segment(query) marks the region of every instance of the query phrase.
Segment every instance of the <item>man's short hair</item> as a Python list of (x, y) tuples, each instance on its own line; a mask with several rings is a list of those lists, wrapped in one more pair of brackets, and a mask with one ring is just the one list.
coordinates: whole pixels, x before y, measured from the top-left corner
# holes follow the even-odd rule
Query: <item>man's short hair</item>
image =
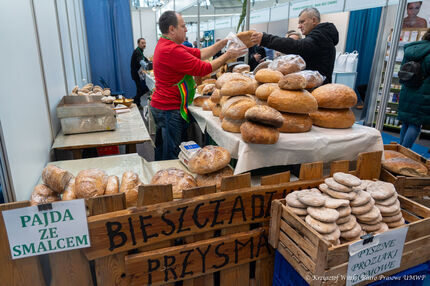
[(138, 45), (141, 40), (145, 40), (145, 38), (140, 38), (137, 40), (137, 43)]
[(313, 7), (309, 7), (304, 9), (300, 12), (299, 17), (304, 13), (308, 13), (308, 15), (312, 17), (316, 17), (318, 20), (319, 23), (321, 20), (320, 13), (317, 9)]
[(159, 21), (159, 28), (162, 34), (167, 34), (169, 30), (169, 27), (172, 26), (177, 27), (178, 23), (176, 12), (174, 11), (168, 10), (170, 11), (166, 11), (160, 16)]

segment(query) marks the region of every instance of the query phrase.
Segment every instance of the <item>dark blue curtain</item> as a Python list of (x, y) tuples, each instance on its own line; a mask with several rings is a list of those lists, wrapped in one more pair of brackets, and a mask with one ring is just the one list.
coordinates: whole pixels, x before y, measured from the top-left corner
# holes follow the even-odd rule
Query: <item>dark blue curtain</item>
[(359, 54), (357, 74), (356, 86), (368, 84), (370, 72), (371, 69), (377, 37), (382, 7), (377, 8), (367, 9), (350, 12), (348, 31), (345, 51), (350, 52), (357, 50)]
[(100, 78), (103, 78), (113, 91), (118, 91), (123, 92), (123, 95), (130, 98), (135, 96), (136, 88), (130, 73), (130, 62), (133, 51), (133, 41), (129, 0), (83, 0), (85, 17), (92, 81), (95, 84), (101, 84)]

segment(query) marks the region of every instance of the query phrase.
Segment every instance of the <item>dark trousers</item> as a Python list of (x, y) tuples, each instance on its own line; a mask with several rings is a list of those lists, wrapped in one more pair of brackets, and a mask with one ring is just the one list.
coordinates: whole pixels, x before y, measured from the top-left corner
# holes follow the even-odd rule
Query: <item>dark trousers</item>
[(181, 116), (179, 110), (162, 110), (155, 108), (151, 106), (150, 109), (154, 119), (156, 127), (155, 150), (155, 161), (177, 159), (180, 151), (179, 146), (181, 142), (186, 141), (187, 137), (187, 132), (188, 124)]
[(149, 89), (147, 86), (145, 81), (140, 79), (141, 78), (133, 78), (134, 83), (135, 81), (136, 87), (136, 95), (134, 98), (134, 103), (136, 103), (139, 107), (140, 105), (140, 100), (142, 95), (149, 91)]

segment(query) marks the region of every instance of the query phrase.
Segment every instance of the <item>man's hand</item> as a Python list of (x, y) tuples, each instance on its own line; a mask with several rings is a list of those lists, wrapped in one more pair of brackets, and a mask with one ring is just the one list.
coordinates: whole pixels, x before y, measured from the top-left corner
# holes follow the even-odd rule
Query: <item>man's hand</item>
[(228, 39), (222, 39), (224, 40), (220, 40), (220, 44), (223, 48), (224, 47), (227, 45), (228, 41)]
[(253, 56), (256, 61), (256, 62), (260, 62), (261, 58), (261, 55), (257, 53), (256, 52)]
[(262, 38), (263, 34), (264, 33), (258, 32), (254, 32), (251, 37), (251, 41), (255, 44), (253, 45), (260, 45), (261, 43)]
[(236, 48), (232, 48), (228, 50), (227, 50), (226, 54), (227, 54), (229, 59), (232, 59), (237, 58), (242, 56), (247, 53), (247, 48), (238, 49)]

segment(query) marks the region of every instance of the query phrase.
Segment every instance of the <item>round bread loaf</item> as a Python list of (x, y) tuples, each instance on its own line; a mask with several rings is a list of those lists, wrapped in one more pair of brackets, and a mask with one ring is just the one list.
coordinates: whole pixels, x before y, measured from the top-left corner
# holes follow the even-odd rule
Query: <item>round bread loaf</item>
[(407, 156), (399, 152), (391, 150), (384, 150), (384, 155), (385, 159), (383, 160), (389, 160), (395, 158), (408, 158)]
[(268, 98), (268, 105), (280, 111), (285, 112), (295, 113), (302, 114), (307, 114), (316, 111), (318, 107), (315, 99), (308, 91), (304, 90), (296, 91), (292, 91), (279, 89), (272, 92)]
[(125, 193), (126, 199), (126, 204), (127, 208), (129, 207), (136, 206), (137, 202), (138, 194), (138, 187), (142, 184), (137, 174), (131, 171), (127, 171), (123, 173), (123, 174), (121, 182), (120, 191), (121, 193)]
[(240, 133), (240, 127), (244, 122), (244, 120), (236, 120), (228, 118), (224, 118), (222, 119), (222, 123), (221, 125), (222, 129), (228, 132), (236, 133)]
[(262, 144), (275, 144), (278, 140), (279, 136), (279, 132), (276, 128), (263, 125), (255, 123), (248, 121), (241, 125), (240, 129), (243, 141), (247, 143)]
[(234, 65), (232, 72), (242, 73), (245, 72), (250, 72), (250, 66), (247, 64), (239, 64), (235, 66)]
[(327, 84), (322, 86), (321, 86), (312, 91), (312, 95), (316, 98), (319, 107), (324, 108), (339, 109), (343, 109), (353, 107), (357, 102), (357, 96), (353, 89), (345, 85), (341, 84)]
[(217, 89), (221, 89), (224, 84), (230, 81), (239, 80), (246, 80), (250, 81), (251, 79), (248, 77), (240, 73), (224, 73), (218, 78), (215, 84), (215, 85)]
[(60, 194), (64, 191), (68, 183), (73, 177), (73, 175), (69, 172), (54, 165), (50, 164), (46, 166), (42, 172), (42, 179), (45, 184), (51, 189), (56, 192)]
[(210, 95), (210, 100), (215, 103), (220, 103), (221, 97), (222, 97), (219, 89), (215, 89), (211, 96)]
[(264, 105), (257, 105), (248, 109), (245, 114), (245, 118), (250, 121), (267, 125), (277, 128), (281, 127), (282, 126), (284, 121), (282, 116), (280, 112), (268, 106)]
[(195, 153), (190, 160), (188, 166), (189, 170), (193, 173), (200, 174), (205, 174), (212, 173), (221, 169), (227, 166), (231, 160), (231, 156), (229, 152), (225, 148), (217, 146), (208, 145), (204, 147)]
[(267, 100), (269, 96), (274, 90), (278, 90), (279, 88), (278, 84), (276, 83), (267, 83), (261, 85), (256, 89), (255, 94), (256, 97), (261, 100), (267, 101)]
[(290, 90), (300, 90), (305, 88), (307, 84), (306, 79), (303, 75), (301, 75), (298, 73), (291, 73), (293, 74), (289, 74), (285, 75), (279, 80), (278, 85), (281, 89)]
[(206, 84), (202, 91), (202, 95), (211, 95), (215, 89), (215, 84)]
[(115, 194), (119, 192), (119, 179), (117, 176), (113, 175), (111, 176), (109, 176), (108, 179), (106, 189), (104, 195), (106, 195)]
[(225, 177), (232, 176), (234, 173), (232, 169), (228, 166), (216, 172), (215, 172), (207, 174), (197, 174), (196, 179), (197, 184), (199, 187), (203, 186), (207, 186), (216, 185), (216, 189), (220, 189), (221, 185), (222, 178)]
[(207, 84), (200, 84), (202, 85), (198, 85), (196, 91), (198, 92), (196, 93), (202, 94), (202, 92), (204, 88), (206, 85)]
[(255, 74), (255, 78), (258, 82), (265, 83), (278, 83), (278, 82), (282, 76), (283, 76), (281, 72), (274, 70), (266, 68), (267, 69), (261, 69)]
[(283, 124), (279, 129), (280, 132), (285, 133), (298, 133), (307, 132), (311, 130), (312, 126), (312, 121), (309, 115), (307, 114), (282, 113), (281, 113), (284, 120)]
[(222, 111), (223, 118), (226, 117), (231, 119), (240, 120), (245, 118), (245, 112), (250, 108), (256, 105), (256, 103), (254, 100), (247, 96), (238, 96), (228, 99), (222, 106)]
[(30, 201), (31, 206), (35, 205), (49, 203), (60, 200), (60, 197), (58, 193), (54, 191), (44, 184), (39, 184), (38, 186), (37, 184), (33, 190)]
[(216, 83), (216, 79), (215, 79), (209, 78), (211, 79), (207, 79), (203, 80), (202, 84), (215, 84)]
[(102, 195), (104, 194), (106, 188), (108, 177), (106, 173), (102, 170), (98, 169), (89, 169), (80, 171), (76, 177), (75, 182), (75, 191), (77, 198), (89, 198)]
[(202, 107), (204, 105), (205, 101), (209, 99), (211, 97), (205, 96), (199, 96), (195, 98), (194, 97), (193, 104), (195, 106)]
[(220, 116), (221, 112), (221, 105), (219, 104), (217, 104), (212, 107), (212, 112), (213, 116), (218, 117)]
[(212, 100), (205, 100), (202, 105), (202, 109), (206, 111), (212, 111), (212, 109), (215, 104)]
[(151, 180), (151, 184), (172, 184), (173, 198), (182, 198), (182, 191), (190, 188), (197, 187), (197, 183), (195, 179), (191, 175), (184, 171), (176, 168), (169, 168), (157, 171)]
[(314, 125), (321, 127), (327, 128), (342, 129), (349, 128), (353, 125), (355, 121), (355, 117), (353, 112), (349, 109), (323, 109), (321, 108), (314, 112), (310, 113), (310, 116)]
[(63, 192), (62, 196), (62, 200), (71, 200), (76, 199), (75, 188), (75, 178), (72, 178), (67, 185), (64, 192)]
[(241, 80), (232, 80), (224, 84), (222, 88), (221, 89), (221, 95), (224, 96), (231, 96), (249, 94), (254, 94), (255, 92), (256, 87), (254, 83), (249, 79), (250, 80), (245, 80), (239, 79)]
[(394, 173), (406, 176), (415, 177), (421, 177), (428, 176), (428, 171), (427, 167), (423, 164), (412, 159), (407, 157), (405, 158), (397, 157), (399, 158), (392, 158), (387, 160), (387, 159), (382, 162), (382, 166), (388, 170)]

